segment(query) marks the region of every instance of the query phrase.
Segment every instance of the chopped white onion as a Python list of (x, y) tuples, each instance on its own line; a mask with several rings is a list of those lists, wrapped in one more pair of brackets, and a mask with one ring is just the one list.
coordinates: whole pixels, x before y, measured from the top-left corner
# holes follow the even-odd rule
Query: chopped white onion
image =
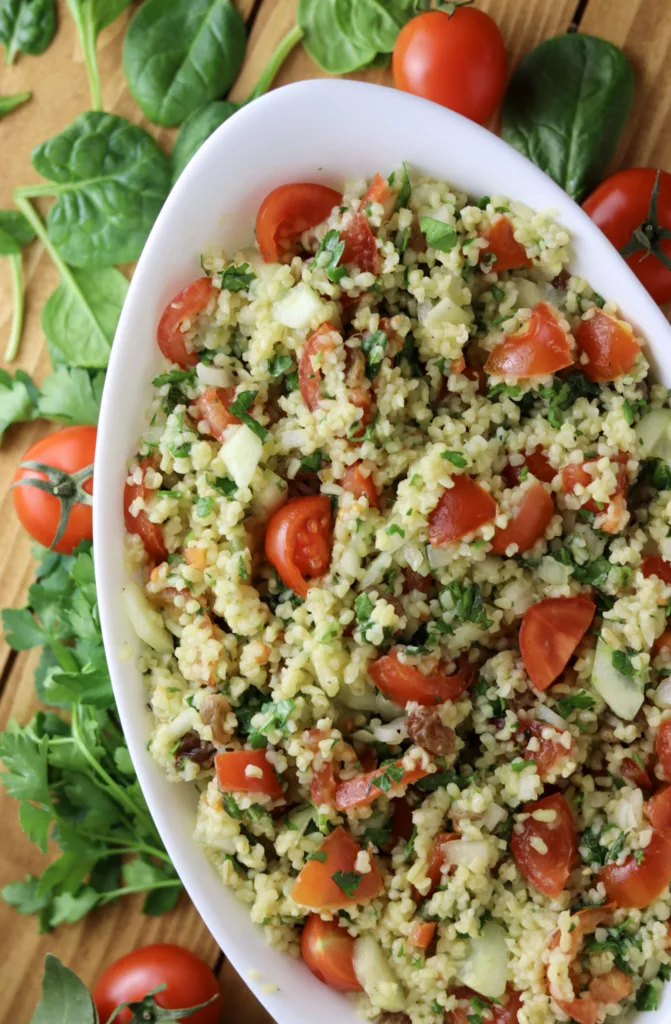
[(296, 448), (301, 448), (305, 439), (305, 435), (303, 430), (288, 430), (281, 434), (280, 442), (285, 449)]
[(447, 548), (434, 547), (428, 544), (426, 551), (427, 559), (431, 568), (438, 568), (448, 566), (454, 559), (454, 552)]
[(199, 381), (207, 386), (218, 387), (227, 387), (232, 385), (233, 381), (231, 373), (227, 368), (206, 365), (202, 363), (198, 363), (196, 367), (196, 374)]
[(624, 830), (638, 829), (641, 826), (643, 818), (643, 794), (641, 790), (637, 789), (622, 791), (615, 808), (614, 819), (617, 825)]
[(671, 707), (671, 676), (660, 683), (656, 690), (655, 697), (655, 702), (660, 706)]
[(500, 805), (492, 803), (479, 820), (479, 824), (491, 832), (508, 817), (507, 813)]
[(563, 718), (544, 704), (537, 704), (535, 710), (537, 718), (558, 729), (564, 732), (567, 730), (567, 723)]
[(391, 745), (395, 745), (399, 744), (408, 738), (407, 725), (407, 715), (403, 715), (387, 723), (373, 727), (372, 732), (376, 740)]
[(420, 573), (425, 567), (425, 559), (423, 551), (415, 545), (409, 544), (403, 546), (402, 554), (409, 568), (415, 572)]
[(391, 565), (391, 555), (386, 552), (381, 552), (369, 565), (360, 584), (360, 590), (364, 590), (379, 582), (382, 578), (384, 573)]
[(490, 844), (484, 840), (474, 840), (459, 839), (444, 843), (442, 847), (443, 862), (452, 865), (472, 865), (476, 862), (482, 862), (483, 866), (488, 863), (490, 852)]
[(274, 303), (273, 308), (274, 318), (283, 325), (293, 330), (304, 330), (308, 328), (313, 320), (324, 319), (324, 304), (316, 292), (305, 282), (301, 281), (288, 291), (284, 297)]

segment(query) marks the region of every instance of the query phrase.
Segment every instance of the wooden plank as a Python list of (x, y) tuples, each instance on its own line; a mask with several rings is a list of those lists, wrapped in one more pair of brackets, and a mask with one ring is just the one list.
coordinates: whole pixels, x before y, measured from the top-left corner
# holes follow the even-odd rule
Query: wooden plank
[(636, 90), (634, 107), (624, 134), (614, 158), (611, 171), (623, 167), (649, 165), (671, 171), (671, 79), (667, 73), (671, 56), (671, 11), (668, 0), (590, 0), (579, 30), (605, 38), (622, 48), (634, 67), (636, 79)]
[(222, 990), (225, 994), (226, 1021), (232, 1024), (273, 1024), (273, 1019), (256, 998), (240, 975), (235, 971), (230, 962), (225, 960), (218, 972)]

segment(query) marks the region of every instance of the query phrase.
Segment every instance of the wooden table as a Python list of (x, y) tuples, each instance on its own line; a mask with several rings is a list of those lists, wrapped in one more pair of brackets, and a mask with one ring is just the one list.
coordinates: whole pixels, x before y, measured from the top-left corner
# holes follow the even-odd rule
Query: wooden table
[[(0, 902), (0, 962), (2, 966), (4, 1019), (20, 1024), (28, 1021), (37, 1000), (44, 954), (51, 950), (76, 969), (88, 984), (94, 980), (105, 963), (137, 946), (156, 941), (177, 941), (195, 950), (215, 967), (221, 979), (227, 1024), (272, 1024), (271, 1020), (224, 958), (185, 896), (173, 912), (160, 918), (144, 918), (138, 901), (129, 900), (90, 915), (83, 921), (40, 937), (35, 920), (23, 918)], [(636, 105), (612, 166), (651, 165), (671, 170), (671, 78), (666, 74), (671, 54), (671, 20), (667, 0), (479, 0), (476, 5), (494, 15), (504, 35), (512, 67), (520, 56), (543, 39), (578, 25), (581, 31), (599, 35), (624, 48), (635, 69), (637, 82)], [(33, 102), (0, 122), (3, 171), (0, 183), (0, 207), (10, 207), (13, 187), (37, 180), (28, 157), (33, 146), (61, 130), (89, 105), (88, 84), (74, 28), (64, 0), (60, 0), (60, 30), (48, 51), (38, 58), (20, 57), (14, 67), (0, 69), (0, 95), (31, 88)], [(21, 604), (32, 573), (28, 539), (15, 518), (8, 485), (21, 453), (46, 430), (43, 421), (10, 429), (0, 454), (1, 521), (4, 525), (0, 555), (0, 607)], [(294, 23), (297, 0), (236, 0), (251, 27), (247, 58), (231, 98), (242, 100), (250, 91), (276, 44)], [(28, 289), (25, 331), (18, 364), (39, 381), (50, 369), (40, 322), (41, 306), (57, 284), (57, 272), (39, 245), (32, 245), (24, 261)], [(102, 35), (99, 48), (105, 107), (149, 128), (162, 146), (169, 148), (174, 132), (146, 124), (127, 89), (121, 69), (121, 48), (128, 18), (124, 15)], [(35, 710), (32, 682), (35, 653), (16, 654), (0, 639), (0, 729), (14, 716), (23, 724)], [(0, 884), (43, 870), (44, 858), (19, 830), (15, 804), (0, 791), (3, 837), (0, 847)], [(276, 84), (324, 76), (299, 46), (285, 64)], [(0, 350), (4, 350), (11, 315), (9, 267), (0, 259)], [(355, 77), (391, 84), (391, 72), (376, 70)]]

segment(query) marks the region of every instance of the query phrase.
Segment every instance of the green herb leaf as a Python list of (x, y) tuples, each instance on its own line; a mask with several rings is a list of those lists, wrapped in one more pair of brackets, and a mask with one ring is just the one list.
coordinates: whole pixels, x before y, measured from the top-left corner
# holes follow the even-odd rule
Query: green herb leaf
[(250, 271), (248, 262), (237, 266), (232, 266), (225, 269), (220, 275), (222, 290), (227, 290), (231, 292), (237, 292), (247, 290), (250, 284), (256, 279), (256, 275)]
[(56, 6), (54, 0), (4, 0), (0, 5), (0, 41), (6, 48), (5, 63), (11, 66), (18, 52), (36, 56), (43, 53), (52, 41), (57, 27)]
[(31, 1020), (31, 1024), (89, 1024), (98, 1024), (98, 1016), (92, 999), (86, 987), (80, 979), (56, 957), (48, 953), (45, 958), (45, 963), (42, 987), (42, 998), (35, 1011)]
[(395, 201), (395, 211), (398, 212), (401, 208), (408, 207), (411, 196), (411, 185), (406, 164), (403, 161), (403, 171), (401, 187)]
[(240, 105), (223, 100), (214, 100), (191, 113), (183, 123), (176, 138), (171, 157), (172, 165), (172, 181), (175, 182), (194, 155), (202, 145), (216, 129), (240, 109)]
[(456, 466), (462, 468), (467, 465), (467, 461), (464, 456), (457, 452), (453, 451), (443, 451), (441, 454), (441, 458), (449, 461)]
[(340, 233), (333, 228), (325, 234), (315, 254), (315, 264), (325, 270), (328, 279), (337, 284), (347, 273), (346, 267), (339, 266), (345, 247), (345, 241), (340, 239)]
[(660, 1006), (660, 997), (661, 995), (659, 983), (653, 981), (643, 985), (636, 994), (635, 1005), (636, 1009), (640, 1011), (647, 1012), (658, 1010)]
[(271, 377), (276, 378), (282, 376), (292, 369), (295, 365), (291, 356), (287, 355), (275, 355), (270, 359), (268, 366), (268, 371)]
[(97, 425), (105, 377), (104, 371), (93, 372), (77, 367), (61, 367), (45, 378), (42, 384), (38, 400), (36, 415), (69, 425), (84, 424)]
[(34, 418), (38, 392), (30, 377), (22, 370), (17, 371), (14, 378), (5, 369), (0, 369), (0, 443), (1, 443), (6, 429), (12, 424)]
[(288, 735), (287, 724), (291, 714), (295, 707), (295, 701), (287, 698), (276, 702), (270, 702), (263, 704), (259, 713), (265, 716), (264, 722), (260, 725), (252, 727), (249, 732), (248, 739), (253, 749), (260, 749), (267, 745), (266, 737), (273, 731), (279, 731), (284, 735)]
[(310, 854), (307, 858), (308, 861), (316, 861), (321, 863), (325, 863), (327, 859), (327, 854), (325, 851), (317, 850)]
[(467, 584), (454, 580), (441, 592), (441, 596), (448, 593), (453, 604), (455, 618), (463, 622), (472, 622), (484, 629), (488, 628), (493, 624), (488, 618), (484, 606), (481, 590), (478, 584)]
[(382, 330), (379, 329), (373, 332), (367, 332), (362, 339), (361, 347), (366, 361), (366, 375), (370, 381), (374, 380), (378, 373), (385, 354), (388, 342), (387, 334)]
[(639, 674), (632, 664), (632, 658), (637, 652), (627, 649), (626, 651), (618, 650), (613, 650), (611, 657), (613, 667), (628, 678), (634, 678)]
[(311, 57), (323, 70), (336, 75), (345, 74), (369, 66), (382, 54), (391, 54), (400, 30), (417, 12), (416, 0), (387, 0), (384, 4), (371, 0), (359, 0), (355, 3), (344, 3), (340, 0), (299, 0), (297, 15), (298, 24), (304, 34), (304, 46)]
[[(19, 255), (24, 247), (34, 240), (35, 233), (32, 227), (23, 214), (15, 210), (0, 210), (0, 256)], [(0, 111), (2, 103), (2, 97), (0, 97)]]
[(355, 871), (345, 872), (338, 870), (331, 876), (334, 882), (343, 893), (350, 898), (354, 896), (361, 882), (363, 876), (359, 873)]
[(258, 392), (250, 390), (240, 393), (229, 407), (229, 411), (240, 419), (245, 424), (263, 441), (268, 435), (268, 430), (255, 420), (248, 412), (255, 400)]
[(567, 697), (562, 698), (557, 702), (556, 709), (558, 714), (564, 719), (568, 719), (574, 710), (589, 710), (596, 706), (596, 702), (593, 697), (584, 690), (578, 692)]
[(324, 453), (320, 448), (302, 458), (300, 465), (301, 470), (308, 472), (319, 472), (322, 466), (324, 458)]
[(457, 233), (454, 227), (434, 218), (425, 216), (420, 219), (420, 228), (426, 238), (428, 246), (439, 251), (448, 252), (452, 250), (456, 247), (458, 238)]

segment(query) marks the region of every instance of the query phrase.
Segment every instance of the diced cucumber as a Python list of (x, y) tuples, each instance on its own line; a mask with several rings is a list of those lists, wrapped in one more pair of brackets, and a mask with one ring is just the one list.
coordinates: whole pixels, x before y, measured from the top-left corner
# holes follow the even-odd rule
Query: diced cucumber
[(299, 282), (273, 305), (273, 315), (278, 322), (289, 328), (297, 330), (306, 330), (314, 320), (322, 321), (326, 319), (324, 315), (324, 304), (312, 287), (305, 282)]
[(405, 1005), (405, 994), (400, 983), (391, 966), (387, 957), (376, 940), (367, 933), (356, 939), (353, 951), (353, 967), (357, 979), (375, 1007), (391, 1012), (401, 1011)]
[(128, 582), (122, 590), (122, 594), (126, 613), (138, 637), (154, 649), (158, 654), (172, 654), (174, 649), (173, 638), (165, 627), (161, 615), (150, 604), (141, 588), (135, 582)]
[(233, 480), (238, 487), (245, 487), (249, 485), (259, 462), (262, 452), (263, 445), (261, 439), (243, 423), (225, 442), (220, 451), (220, 457)]
[(647, 413), (640, 421), (636, 428), (636, 432), (641, 444), (643, 458), (657, 458), (667, 461), (671, 461), (671, 409), (664, 409), (655, 409)]
[(478, 937), (470, 939), (471, 947), (470, 954), (458, 971), (459, 979), (467, 986), (486, 998), (497, 999), (504, 994), (507, 985), (509, 956), (506, 940), (506, 933), (502, 926), (491, 919), (482, 928)]
[(644, 681), (640, 678), (629, 678), (614, 667), (612, 660), (613, 648), (600, 639), (597, 643), (591, 679), (591, 686), (597, 692), (616, 715), (627, 721), (632, 721), (642, 706), (644, 699)]
[(255, 482), (251, 505), (253, 514), (264, 517), (268, 517), (287, 500), (288, 487), (286, 483), (275, 472), (264, 468), (257, 486)]

